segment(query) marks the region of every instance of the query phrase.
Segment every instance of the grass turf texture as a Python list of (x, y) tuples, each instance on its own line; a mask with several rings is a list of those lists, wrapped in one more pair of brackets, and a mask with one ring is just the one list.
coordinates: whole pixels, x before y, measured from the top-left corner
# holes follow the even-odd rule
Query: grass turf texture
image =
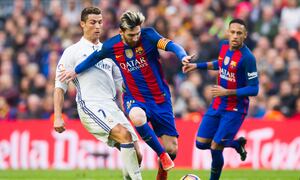
[[(72, 170), (68, 171), (50, 170), (0, 170), (0, 180), (20, 180), (18, 179), (27, 180), (122, 180), (122, 175), (120, 170), (114, 170), (100, 169), (98, 170)], [(300, 171), (281, 171), (261, 170), (224, 170), (221, 177), (221, 180), (300, 180)], [(209, 180), (209, 171), (205, 170), (184, 170), (172, 169), (169, 174), (169, 180), (179, 180), (183, 175), (191, 173), (197, 175), (203, 180)], [(155, 180), (156, 174), (156, 170), (143, 170), (142, 175), (144, 180)]]

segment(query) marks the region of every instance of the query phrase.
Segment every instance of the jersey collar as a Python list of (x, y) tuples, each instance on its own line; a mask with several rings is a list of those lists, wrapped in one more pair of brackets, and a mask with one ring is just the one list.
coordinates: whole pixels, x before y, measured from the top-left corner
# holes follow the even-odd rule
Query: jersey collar
[(99, 40), (98, 44), (94, 44), (90, 41), (83, 37), (81, 37), (80, 41), (82, 42), (93, 49), (94, 50), (98, 49), (102, 47), (102, 44)]

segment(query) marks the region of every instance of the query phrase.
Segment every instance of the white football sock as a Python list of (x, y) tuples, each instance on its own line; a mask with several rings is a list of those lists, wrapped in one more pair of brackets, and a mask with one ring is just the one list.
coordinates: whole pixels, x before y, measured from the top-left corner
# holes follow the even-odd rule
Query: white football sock
[(124, 165), (122, 168), (122, 170), (123, 180), (132, 180), (130, 177), (130, 176), (128, 172), (125, 167)]
[[(134, 144), (132, 143), (128, 143), (130, 144), (120, 144), (121, 159), (122, 159), (124, 166), (123, 173), (123, 178), (125, 178), (124, 176), (124, 172), (126, 172), (127, 171), (132, 180), (142, 180), (142, 177), (138, 162), (136, 150), (134, 148)], [(125, 168), (125, 171), (124, 170)]]

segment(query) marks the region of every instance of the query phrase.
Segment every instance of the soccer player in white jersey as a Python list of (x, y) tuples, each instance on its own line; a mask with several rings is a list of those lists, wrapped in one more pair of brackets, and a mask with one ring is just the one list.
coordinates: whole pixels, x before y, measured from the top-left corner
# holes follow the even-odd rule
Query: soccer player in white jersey
[[(137, 142), (137, 137), (131, 125), (117, 105), (115, 101), (116, 92), (116, 88), (121, 89), (122, 83), (122, 77), (118, 68), (111, 59), (105, 59), (97, 64), (88, 71), (79, 75), (73, 82), (77, 89), (77, 94), (76, 99), (78, 112), (81, 122), (88, 131), (98, 139), (106, 143), (110, 146), (114, 146), (119, 148), (124, 165), (123, 174), (123, 179), (129, 179), (140, 180), (142, 178), (139, 166), (142, 157)], [(94, 51), (102, 46), (99, 40), (102, 24), (102, 19), (101, 10), (95, 7), (87, 7), (81, 13), (81, 18), (80, 25), (83, 30), (83, 37), (76, 43), (67, 48), (62, 55), (57, 66), (56, 77), (65, 70), (72, 69)], [(65, 129), (65, 125), (62, 116), (62, 112), (64, 99), (64, 95), (68, 86), (68, 82), (61, 82), (56, 78), (54, 96), (54, 129), (61, 134)]]

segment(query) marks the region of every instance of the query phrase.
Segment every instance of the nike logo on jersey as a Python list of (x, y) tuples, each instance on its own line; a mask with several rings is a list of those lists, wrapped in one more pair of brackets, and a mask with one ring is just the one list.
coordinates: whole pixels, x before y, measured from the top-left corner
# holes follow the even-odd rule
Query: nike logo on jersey
[(116, 55), (116, 57), (117, 59), (123, 56), (124, 55)]

